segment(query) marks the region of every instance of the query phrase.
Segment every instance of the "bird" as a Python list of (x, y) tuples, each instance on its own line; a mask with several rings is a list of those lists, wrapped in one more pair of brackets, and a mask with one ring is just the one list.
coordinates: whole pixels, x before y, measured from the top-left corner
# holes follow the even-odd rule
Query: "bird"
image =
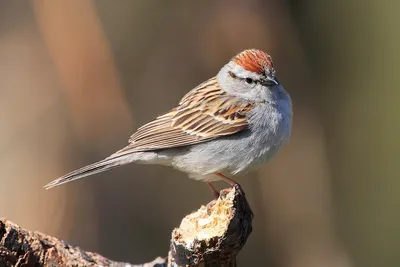
[(279, 82), (276, 76), (276, 71), (271, 56), (259, 49), (247, 49), (237, 54), (221, 68), (217, 75), (207, 80), (188, 92), (180, 101), (177, 106), (141, 127), (130, 137), (128, 145), (104, 159), (71, 172), (43, 186), (47, 189), (131, 163), (156, 164), (170, 166), (180, 171), (187, 173), (190, 178), (206, 182), (217, 197), (218, 193), (211, 182), (223, 180), (232, 185), (238, 184), (231, 177), (256, 169), (263, 164), (268, 162), (290, 138), (292, 126), (292, 102), (290, 96)]

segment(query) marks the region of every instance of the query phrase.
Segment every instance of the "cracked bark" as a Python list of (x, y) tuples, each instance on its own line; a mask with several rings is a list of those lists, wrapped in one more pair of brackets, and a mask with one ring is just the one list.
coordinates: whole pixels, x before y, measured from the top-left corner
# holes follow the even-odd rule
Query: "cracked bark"
[(41, 267), (58, 266), (100, 266), (125, 267), (202, 266), (206, 267), (217, 266), (237, 266), (236, 256), (244, 245), (252, 230), (252, 223), (253, 215), (243, 191), (238, 185), (221, 191), (218, 199), (212, 201), (184, 218), (179, 227), (173, 230), (168, 257), (164, 258), (159, 257), (152, 262), (138, 265), (113, 261), (96, 253), (84, 251), (78, 247), (72, 246), (63, 241), (39, 232), (28, 231), (5, 219), (0, 220), (0, 267), (23, 266)]

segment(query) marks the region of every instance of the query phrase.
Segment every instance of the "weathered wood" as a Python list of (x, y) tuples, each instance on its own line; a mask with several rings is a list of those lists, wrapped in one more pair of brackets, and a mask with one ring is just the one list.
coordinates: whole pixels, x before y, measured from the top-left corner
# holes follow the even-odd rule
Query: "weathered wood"
[(4, 267), (19, 266), (78, 266), (102, 266), (123, 267), (156, 266), (157, 263), (166, 263), (165, 259), (157, 258), (154, 262), (140, 265), (133, 265), (128, 263), (116, 262), (108, 259), (96, 253), (83, 251), (79, 247), (75, 247), (57, 239), (39, 232), (28, 231), (7, 220), (3, 219), (0, 222), (0, 266)]
[(179, 227), (173, 230), (169, 254), (168, 258), (158, 258), (150, 263), (135, 265), (129, 263), (115, 262), (96, 253), (83, 251), (79, 247), (75, 247), (57, 239), (39, 232), (28, 231), (5, 219), (0, 220), (0, 267), (23, 266), (42, 267), (59, 266), (89, 266), (135, 267), (200, 266), (208, 267), (215, 266), (236, 266), (236, 256), (244, 245), (252, 230), (252, 221), (253, 215), (243, 192), (239, 186), (222, 190), (219, 198), (202, 207), (198, 210), (186, 216)]
[(186, 216), (182, 221), (180, 227), (173, 230), (169, 256), (170, 264), (180, 266), (236, 266), (236, 256), (245, 243), (252, 230), (252, 224), (253, 214), (246, 199), (243, 191), (238, 184), (235, 187), (222, 190), (218, 199), (211, 202), (206, 206), (201, 207), (198, 211)]

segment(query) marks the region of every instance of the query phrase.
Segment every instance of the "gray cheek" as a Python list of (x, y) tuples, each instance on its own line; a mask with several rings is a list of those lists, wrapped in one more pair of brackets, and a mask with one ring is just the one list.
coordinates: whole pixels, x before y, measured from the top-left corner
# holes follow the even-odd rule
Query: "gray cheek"
[(246, 84), (246, 83), (240, 80), (236, 80), (231, 83), (231, 87), (230, 88), (231, 92), (239, 96), (246, 97), (246, 98), (250, 96), (252, 96), (251, 95), (255, 88), (255, 84), (253, 85)]
[(268, 99), (270, 92), (267, 90), (262, 86), (258, 84), (253, 84), (255, 85), (249, 85), (241, 87), (242, 91), (241, 91), (243, 98), (250, 100), (250, 101), (261, 102), (266, 99)]
[(238, 81), (238, 87), (241, 93), (246, 94), (251, 94), (251, 93), (256, 87), (256, 85), (254, 84), (247, 84), (246, 82), (242, 81)]

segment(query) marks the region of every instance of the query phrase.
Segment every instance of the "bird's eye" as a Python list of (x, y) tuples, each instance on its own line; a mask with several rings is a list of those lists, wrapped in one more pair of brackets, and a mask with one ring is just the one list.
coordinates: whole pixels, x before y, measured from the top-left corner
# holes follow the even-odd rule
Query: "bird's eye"
[(252, 78), (245, 78), (246, 83), (251, 84), (254, 82)]

